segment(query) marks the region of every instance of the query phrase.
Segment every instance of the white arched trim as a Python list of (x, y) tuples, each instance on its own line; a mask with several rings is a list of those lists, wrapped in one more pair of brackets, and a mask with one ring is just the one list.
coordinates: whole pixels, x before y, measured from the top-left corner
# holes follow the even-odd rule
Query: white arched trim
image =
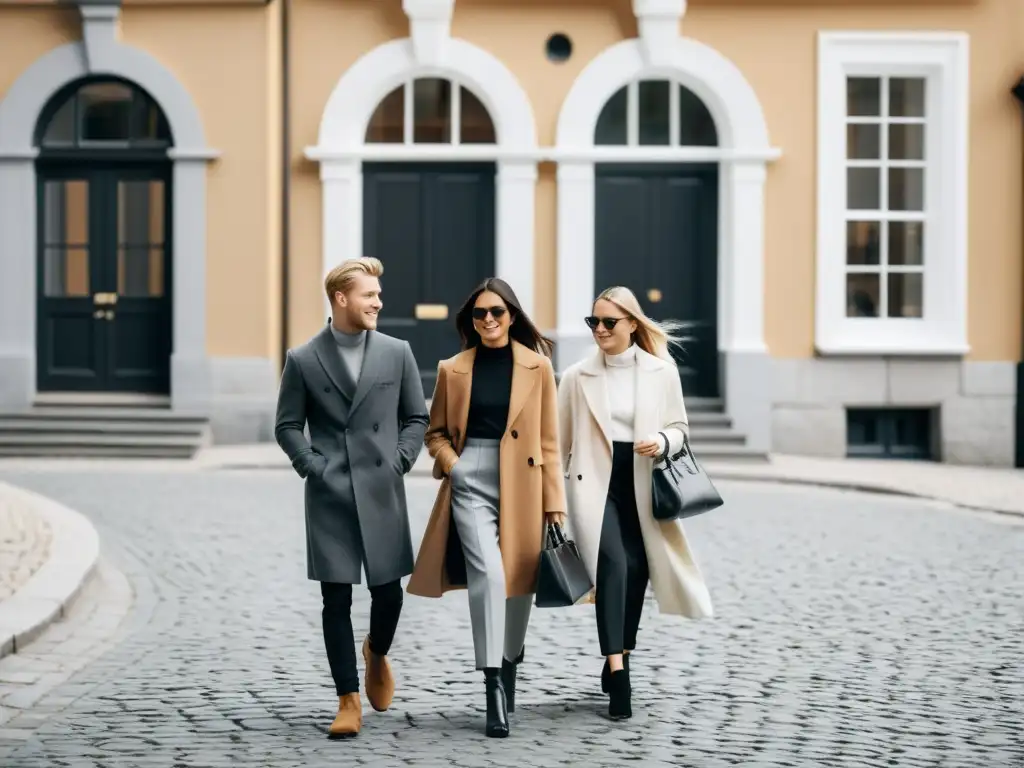
[(97, 8), (83, 9), (84, 40), (59, 47), (39, 58), (17, 79), (0, 102), (0, 332), (0, 407), (30, 407), (36, 395), (36, 217), (35, 128), (41, 112), (51, 97), (66, 84), (89, 76), (115, 76), (133, 82), (148, 92), (163, 109), (172, 130), (174, 148), (168, 153), (173, 161), (173, 351), (171, 363), (172, 407), (202, 413), (208, 409), (210, 379), (206, 354), (206, 163), (219, 154), (208, 147), (199, 113), (187, 91), (168, 69), (147, 53), (115, 40), (112, 29), (116, 8), (100, 18)]
[[(561, 161), (558, 170), (558, 362), (560, 370), (584, 356), (593, 342), (580, 319), (589, 313), (597, 288), (595, 284), (595, 158), (610, 162), (677, 162), (698, 159), (719, 162), (718, 344), (723, 360), (726, 405), (737, 426), (746, 432), (751, 447), (763, 448), (770, 434), (770, 393), (763, 377), (750, 379), (739, 369), (751, 373), (767, 359), (764, 332), (764, 191), (767, 162), (782, 154), (770, 145), (765, 118), (755, 92), (737, 67), (714, 49), (687, 37), (674, 37), (658, 41), (657, 55), (652, 57), (638, 38), (616, 43), (595, 58), (577, 77), (562, 107), (558, 121), (556, 153), (568, 157), (577, 154), (581, 159)], [(593, 147), (596, 122), (607, 101), (624, 85), (639, 78), (672, 80), (686, 87), (703, 100), (716, 124), (719, 148), (627, 147)], [(767, 392), (751, 399), (750, 388), (760, 386)]]
[[(419, 64), (411, 37), (386, 43), (365, 54), (339, 79), (327, 102), (320, 126), (317, 146), (306, 149), (306, 157), (320, 162), (322, 186), (322, 254), (324, 274), (341, 260), (362, 255), (362, 164), (363, 160), (496, 161), (496, 274), (514, 286), (526, 311), (532, 313), (534, 289), (534, 224), (537, 138), (533, 111), (525, 92), (508, 69), (496, 57), (472, 44), (454, 37), (447, 40), (439, 57), (430, 64)], [(366, 128), (382, 98), (412, 77), (444, 77), (472, 91), (486, 107), (494, 123), (497, 145), (365, 145)]]

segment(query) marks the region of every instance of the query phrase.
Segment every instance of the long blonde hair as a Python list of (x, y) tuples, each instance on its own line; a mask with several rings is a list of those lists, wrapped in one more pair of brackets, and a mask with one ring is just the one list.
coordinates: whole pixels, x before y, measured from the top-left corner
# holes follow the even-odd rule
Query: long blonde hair
[(612, 303), (638, 324), (633, 336), (633, 341), (638, 347), (651, 354), (669, 362), (674, 361), (669, 348), (673, 345), (681, 348), (686, 338), (678, 333), (688, 324), (673, 320), (656, 321), (645, 314), (634, 292), (623, 286), (615, 286), (605, 289), (595, 300), (604, 300)]

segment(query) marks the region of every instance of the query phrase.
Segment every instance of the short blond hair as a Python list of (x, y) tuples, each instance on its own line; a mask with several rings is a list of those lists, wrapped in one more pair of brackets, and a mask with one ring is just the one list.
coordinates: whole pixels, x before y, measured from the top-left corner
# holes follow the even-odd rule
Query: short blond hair
[(324, 287), (329, 302), (333, 302), (335, 293), (340, 292), (344, 294), (350, 290), (357, 275), (363, 275), (380, 278), (384, 270), (382, 262), (378, 259), (373, 257), (360, 257), (347, 260), (330, 270), (325, 279)]

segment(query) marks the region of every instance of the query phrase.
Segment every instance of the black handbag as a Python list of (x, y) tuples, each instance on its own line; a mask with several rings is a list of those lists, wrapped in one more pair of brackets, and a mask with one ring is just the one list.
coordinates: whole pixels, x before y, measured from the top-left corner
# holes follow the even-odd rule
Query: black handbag
[(665, 443), (664, 459), (660, 464), (656, 462), (653, 470), (652, 489), (653, 515), (656, 520), (665, 521), (687, 518), (715, 509), (724, 503), (719, 493), (692, 453), (687, 437), (684, 432), (683, 447), (673, 456), (669, 456), (669, 441), (665, 432), (659, 432)]
[(560, 525), (547, 525), (547, 544), (541, 552), (536, 590), (535, 605), (540, 608), (555, 607), (566, 607), (574, 605), (594, 588), (574, 541), (566, 539)]

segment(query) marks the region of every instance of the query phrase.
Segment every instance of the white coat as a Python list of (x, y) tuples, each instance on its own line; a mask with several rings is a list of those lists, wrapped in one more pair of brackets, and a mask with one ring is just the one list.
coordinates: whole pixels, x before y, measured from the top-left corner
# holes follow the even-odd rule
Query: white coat
[[(566, 481), (568, 526), (592, 581), (596, 584), (596, 573), (603, 520), (612, 467), (611, 416), (603, 351), (598, 350), (594, 355), (570, 367), (563, 373), (558, 389), (561, 451)], [(652, 513), (652, 475), (654, 460), (634, 454), (634, 478), (636, 501), (654, 595), (660, 612), (697, 619), (714, 615), (709, 592), (689, 547), (680, 521), (662, 522), (655, 520)], [(636, 362), (636, 404), (633, 434), (646, 440), (669, 427), (673, 452), (683, 437), (677, 428), (688, 429), (681, 385), (676, 366), (638, 348)]]

